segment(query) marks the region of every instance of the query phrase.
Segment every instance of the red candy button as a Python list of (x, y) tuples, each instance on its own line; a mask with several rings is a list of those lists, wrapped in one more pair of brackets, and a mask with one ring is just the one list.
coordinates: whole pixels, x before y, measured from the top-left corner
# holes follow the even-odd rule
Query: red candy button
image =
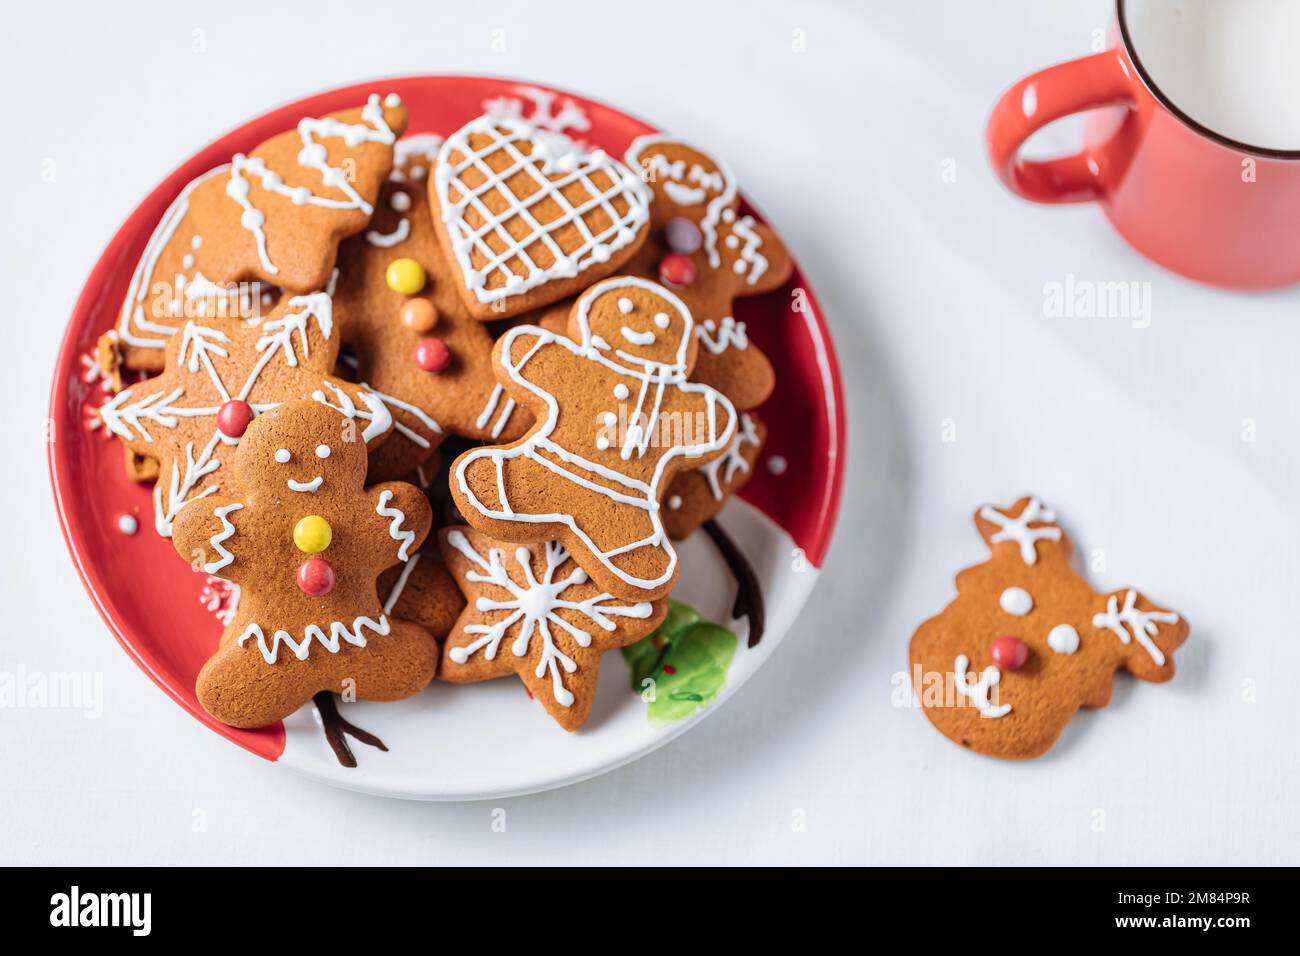
[(231, 438), (238, 438), (242, 436), (253, 418), (253, 410), (248, 402), (237, 399), (224, 402), (218, 410), (216, 415), (217, 425), (222, 434)]
[(438, 373), (445, 370), (451, 364), (451, 352), (445, 343), (439, 338), (422, 338), (416, 348), (414, 358), (416, 363), (421, 369), (433, 373)]
[(694, 263), (688, 256), (677, 253), (672, 253), (663, 257), (659, 264), (659, 275), (662, 280), (670, 285), (681, 286), (689, 285), (696, 279), (697, 271)]
[(1018, 637), (1007, 635), (996, 637), (991, 646), (991, 654), (995, 663), (1000, 667), (1006, 670), (1016, 670), (1023, 666), (1027, 661), (1029, 650), (1025, 642)]
[(329, 562), (322, 558), (316, 557), (304, 561), (297, 571), (297, 584), (304, 593), (310, 596), (321, 596), (331, 591), (335, 585), (336, 579), (335, 573)]

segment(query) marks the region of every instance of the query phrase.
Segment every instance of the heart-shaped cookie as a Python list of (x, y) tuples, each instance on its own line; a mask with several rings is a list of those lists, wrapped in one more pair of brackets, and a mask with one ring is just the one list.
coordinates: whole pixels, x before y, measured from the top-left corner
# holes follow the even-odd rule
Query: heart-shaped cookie
[(517, 315), (557, 301), (613, 273), (634, 254), (647, 235), (650, 194), (637, 175), (601, 149), (586, 149), (562, 134), (546, 131), (520, 119), (480, 116), (447, 138), (439, 154), (430, 198), (444, 253), (459, 266), (465, 303), (478, 319), (496, 319)]

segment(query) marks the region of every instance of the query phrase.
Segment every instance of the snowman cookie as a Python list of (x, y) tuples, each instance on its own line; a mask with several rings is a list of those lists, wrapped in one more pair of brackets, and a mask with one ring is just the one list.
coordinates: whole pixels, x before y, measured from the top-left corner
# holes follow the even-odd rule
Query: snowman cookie
[(1070, 565), (1070, 544), (1054, 515), (1038, 498), (1026, 496), (1004, 509), (986, 505), (975, 513), (975, 524), (991, 551), (987, 561), (958, 573), (956, 598), (937, 616), (923, 623), (912, 638), (910, 652), (914, 689), (927, 717), (943, 735), (979, 753), (1006, 758), (1030, 758), (1047, 751), (1080, 707), (1102, 707), (1109, 703), (1114, 672), (1120, 668), (1145, 681), (1162, 682), (1174, 677), (1173, 652), (1188, 638), (1189, 625), (1178, 613), (1157, 606), (1131, 587), (1106, 594), (1094, 591)]
[(471, 526), (501, 540), (519, 542), (558, 540), (599, 587), (617, 596), (648, 601), (666, 596), (678, 577), (678, 562), (661, 515), (661, 499), (676, 473), (708, 463), (724, 454), (734, 437), (737, 414), (727, 398), (708, 386), (687, 381), (698, 349), (689, 308), (669, 290), (639, 277), (617, 277), (597, 283), (575, 302), (568, 338), (530, 324), (513, 327), (495, 344), (494, 357), (504, 390), (534, 415), (535, 425), (516, 443), (475, 448), (459, 456), (451, 466), (450, 486), (457, 508)]
[(238, 498), (213, 495), (182, 510), (173, 526), (173, 545), (198, 570), (240, 585), (241, 601), (214, 654), (199, 673), (196, 690), (201, 705), (218, 720), (236, 727), (259, 727), (284, 718), (321, 691), (351, 694), (360, 699), (393, 700), (413, 695), (428, 684), (436, 671), (437, 649), (433, 636), (417, 625), (388, 615), (377, 593), (376, 580), (386, 568), (407, 561), (419, 548), (431, 525), (431, 510), (421, 490), (396, 481), (365, 488), (366, 454), (364, 443), (346, 438), (346, 418), (327, 406), (311, 401), (283, 403), (250, 423), (230, 464), (242, 493)]
[(357, 354), (356, 377), (385, 397), (395, 419), (395, 433), (372, 465), (372, 477), (397, 477), (424, 462), (447, 435), (455, 434), (478, 441), (511, 441), (521, 436), (532, 418), (504, 393), (493, 372), (491, 331), (468, 311), (460, 295), (454, 267), (440, 251), (427, 198), (427, 175), (440, 139), (426, 134), (399, 141), (393, 175), (383, 188), (369, 229), (341, 244), (339, 258), (340, 275), (334, 295), (335, 312), (345, 344)]

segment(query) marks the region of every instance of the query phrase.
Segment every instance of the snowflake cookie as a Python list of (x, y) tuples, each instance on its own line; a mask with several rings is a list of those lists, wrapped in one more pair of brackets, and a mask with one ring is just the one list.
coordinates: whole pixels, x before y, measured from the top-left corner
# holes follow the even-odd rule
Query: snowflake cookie
[(910, 644), (913, 687), (927, 717), (945, 736), (979, 753), (1008, 758), (1034, 758), (1049, 749), (1079, 707), (1102, 707), (1109, 703), (1114, 671), (1122, 669), (1145, 681), (1165, 682), (1174, 676), (1173, 651), (1187, 639), (1190, 625), (1180, 615), (1154, 605), (1133, 588), (1105, 594), (1094, 591), (1070, 565), (1070, 544), (1054, 515), (1037, 497), (1023, 497), (1006, 509), (985, 506), (974, 515), (977, 528), (990, 549), (989, 559), (956, 575), (957, 596), (940, 614), (920, 625)]
[(601, 652), (632, 644), (656, 629), (667, 611), (667, 601), (631, 601), (606, 592), (589, 577), (557, 540), (518, 545), (496, 540), (469, 527), (450, 527), (438, 533), (441, 554), (468, 602), (444, 643), (440, 679), (456, 683), (480, 681), (516, 672), (530, 692), (565, 730), (576, 730), (587, 719), (595, 693)]

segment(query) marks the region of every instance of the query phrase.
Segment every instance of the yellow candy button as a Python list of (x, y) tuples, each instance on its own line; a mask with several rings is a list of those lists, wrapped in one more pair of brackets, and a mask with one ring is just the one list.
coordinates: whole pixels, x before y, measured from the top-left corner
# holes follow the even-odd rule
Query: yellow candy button
[(299, 520), (294, 529), (293, 536), (295, 544), (299, 550), (309, 554), (314, 554), (324, 551), (332, 542), (332, 529), (330, 525), (323, 517), (316, 515), (308, 515)]
[(426, 283), (426, 276), (424, 268), (416, 260), (409, 258), (400, 258), (391, 262), (386, 271), (386, 281), (389, 287), (396, 292), (406, 295), (412, 295), (420, 291)]

